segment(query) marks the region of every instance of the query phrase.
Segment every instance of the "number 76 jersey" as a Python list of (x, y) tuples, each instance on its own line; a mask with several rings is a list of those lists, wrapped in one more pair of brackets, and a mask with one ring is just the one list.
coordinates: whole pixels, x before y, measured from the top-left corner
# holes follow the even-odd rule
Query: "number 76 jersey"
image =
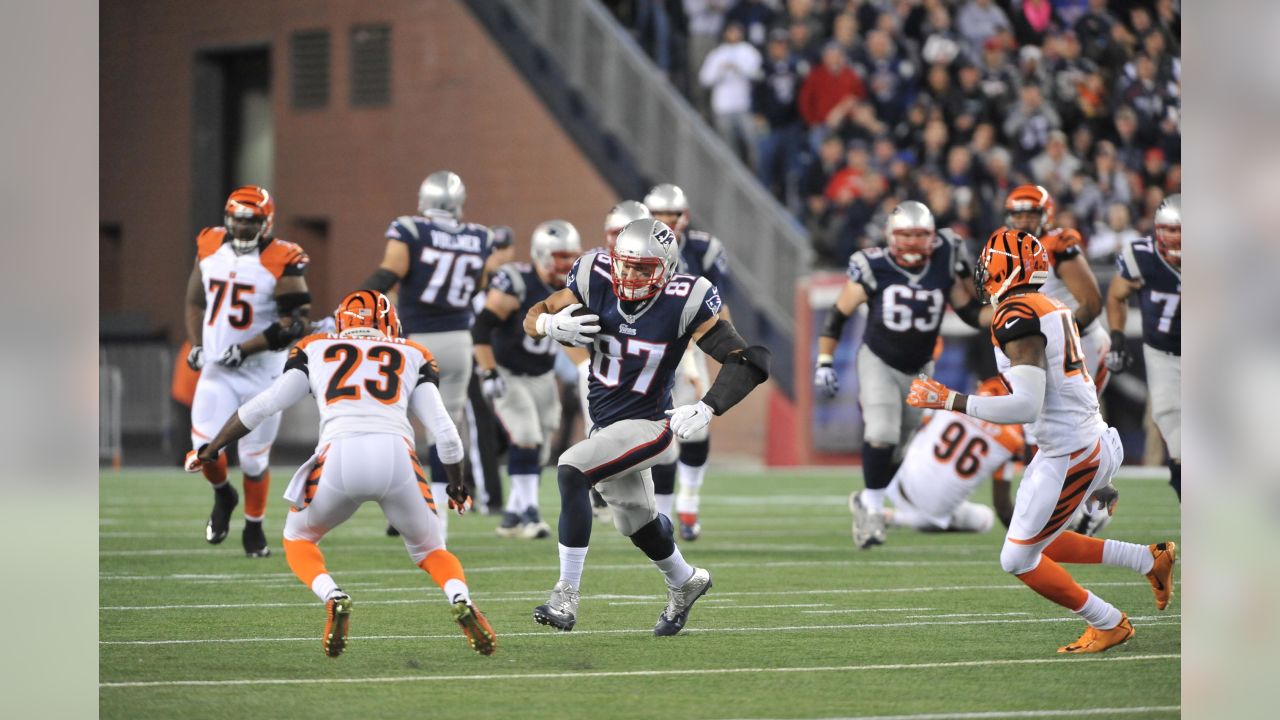
[(402, 216), (392, 222), (386, 233), (387, 239), (406, 243), (411, 261), (409, 270), (402, 280), (398, 305), (399, 316), (406, 334), (450, 332), (470, 329), (473, 316), (469, 302), (477, 289), (486, 261), (492, 252), (493, 232), (483, 225), (457, 222), (450, 215), (430, 211), (424, 216)]
[(346, 337), (335, 334), (315, 334), (302, 339), (291, 349), (284, 371), (299, 370), (306, 375), (320, 414), (320, 445), (343, 435), (376, 433), (398, 434), (412, 444), (414, 436), (408, 417), (409, 399), (415, 388), (424, 382), (439, 383), (439, 372), (431, 353), (423, 346), (413, 341), (401, 338)]

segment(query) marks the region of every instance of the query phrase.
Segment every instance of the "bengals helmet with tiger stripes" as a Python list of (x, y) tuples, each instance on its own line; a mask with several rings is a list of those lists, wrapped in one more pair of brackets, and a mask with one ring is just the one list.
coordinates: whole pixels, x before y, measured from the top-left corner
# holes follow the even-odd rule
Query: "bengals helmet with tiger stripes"
[(273, 198), (265, 188), (253, 185), (245, 185), (234, 190), (228, 197), (224, 206), (224, 223), (231, 240), (232, 248), (238, 254), (246, 254), (258, 248), (261, 240), (269, 235), (273, 223), (275, 206)]
[[(1051, 195), (1044, 187), (1037, 185), (1022, 185), (1012, 189), (1005, 203), (1007, 228), (1024, 231), (1039, 236), (1046, 232), (1052, 225), (1054, 218), (1054, 202)], [(1037, 213), (1034, 227), (1023, 226), (1016, 222), (1016, 216), (1025, 213)]]
[(975, 286), (980, 300), (996, 305), (1004, 294), (1012, 288), (1024, 285), (1041, 285), (1047, 280), (1049, 268), (1048, 254), (1042, 242), (1032, 234), (1020, 231), (1001, 229), (990, 235), (979, 256), (974, 273)]
[(338, 334), (371, 335), (373, 330), (389, 338), (397, 338), (402, 336), (402, 327), (394, 306), (387, 296), (375, 290), (357, 290), (345, 296), (334, 313)]

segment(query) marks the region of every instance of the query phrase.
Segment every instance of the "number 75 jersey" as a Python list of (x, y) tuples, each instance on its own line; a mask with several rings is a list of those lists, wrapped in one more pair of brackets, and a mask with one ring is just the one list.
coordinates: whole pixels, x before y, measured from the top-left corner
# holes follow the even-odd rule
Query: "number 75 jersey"
[(407, 244), (410, 257), (410, 269), (401, 282), (398, 311), (405, 334), (449, 332), (470, 329), (473, 316), (469, 302), (476, 291), (493, 246), (493, 232), (483, 225), (457, 222), (450, 215), (428, 211), (427, 216), (402, 216), (393, 221), (387, 231), (386, 238)]
[(297, 369), (307, 375), (311, 393), (315, 398), (320, 414), (320, 445), (343, 435), (375, 433), (398, 434), (412, 444), (414, 436), (408, 417), (409, 399), (415, 388), (424, 382), (439, 383), (439, 372), (432, 355), (424, 346), (403, 338), (344, 337), (336, 334), (315, 334), (302, 339), (291, 349), (284, 372)]

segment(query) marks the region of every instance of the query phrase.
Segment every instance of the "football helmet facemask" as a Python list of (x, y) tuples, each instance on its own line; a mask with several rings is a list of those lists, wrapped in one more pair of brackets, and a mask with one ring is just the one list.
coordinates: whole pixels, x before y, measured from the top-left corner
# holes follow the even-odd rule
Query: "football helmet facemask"
[(224, 225), (230, 238), (234, 252), (241, 255), (249, 253), (258, 249), (262, 240), (269, 235), (273, 223), (274, 213), (274, 201), (266, 189), (252, 185), (238, 187), (230, 194), (224, 206)]
[(337, 333), (346, 336), (353, 336), (398, 338), (402, 336), (402, 327), (394, 306), (386, 295), (374, 290), (357, 290), (345, 296), (334, 313)]
[(1039, 239), (1029, 233), (1006, 229), (996, 231), (989, 237), (980, 254), (974, 272), (975, 286), (979, 301), (990, 302), (994, 307), (1009, 289), (1024, 285), (1040, 286), (1047, 280), (1049, 267), (1047, 251)]
[(904, 201), (894, 208), (887, 221), (886, 230), (889, 252), (895, 262), (903, 268), (912, 269), (923, 267), (940, 241), (935, 232), (935, 223), (931, 212), (924, 204), (914, 201)]
[(549, 284), (557, 288), (565, 287), (568, 274), (574, 263), (581, 254), (580, 234), (572, 224), (563, 220), (551, 220), (542, 223), (535, 228), (531, 242), (531, 256), (540, 273)]
[(1181, 269), (1181, 205), (1180, 194), (1167, 196), (1157, 209), (1154, 218), (1155, 235), (1157, 251), (1171, 266)]
[(1050, 194), (1044, 187), (1037, 185), (1022, 185), (1011, 191), (1005, 203), (1006, 217), (1006, 225), (1011, 229), (1030, 233), (1038, 237), (1045, 233), (1051, 226), (1054, 213), (1054, 203)]
[(626, 301), (641, 301), (652, 297), (661, 291), (670, 278), (677, 263), (678, 254), (677, 241), (673, 232), (666, 224), (654, 218), (645, 218), (629, 222), (619, 234), (611, 253), (611, 275), (614, 293), (620, 299)]

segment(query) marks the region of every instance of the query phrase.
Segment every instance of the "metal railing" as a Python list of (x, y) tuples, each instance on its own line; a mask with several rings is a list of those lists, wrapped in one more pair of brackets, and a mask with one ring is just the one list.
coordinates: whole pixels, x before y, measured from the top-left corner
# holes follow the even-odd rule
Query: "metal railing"
[(727, 246), (735, 282), (778, 333), (793, 339), (791, 323), (795, 281), (810, 270), (813, 254), (804, 231), (780, 203), (762, 187), (721, 138), (700, 117), (606, 9), (594, 0), (501, 0), (529, 35), (559, 64), (570, 84), (579, 92), (598, 122), (630, 152), (638, 169), (658, 182), (673, 182), (688, 191), (694, 224), (715, 233)]
[(113, 467), (117, 470), (121, 469), (123, 448), (122, 433), (122, 404), (124, 388), (122, 372), (119, 367), (109, 365), (100, 361), (99, 372), (99, 460), (110, 459)]
[[(114, 398), (118, 405), (114, 421), (117, 434), (155, 435), (159, 437), (163, 451), (168, 454), (173, 446), (173, 409), (170, 394), (174, 357), (173, 350), (164, 342), (102, 342), (100, 346), (100, 368), (109, 367), (119, 376), (120, 387)], [(109, 383), (100, 373), (100, 400), (109, 389), (103, 390)]]

